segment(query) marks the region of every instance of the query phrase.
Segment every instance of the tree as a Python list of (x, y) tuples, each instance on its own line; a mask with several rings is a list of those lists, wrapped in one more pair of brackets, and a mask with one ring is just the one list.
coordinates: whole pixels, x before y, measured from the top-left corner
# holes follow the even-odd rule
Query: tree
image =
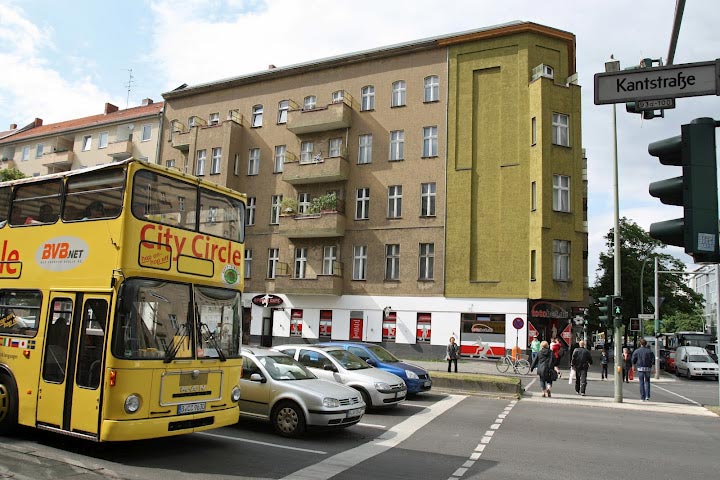
[[(685, 265), (679, 260), (671, 255), (659, 252), (665, 245), (650, 237), (648, 233), (634, 222), (624, 217), (620, 221), (621, 293), (623, 300), (623, 318), (626, 322), (631, 318), (636, 318), (641, 310), (641, 297), (640, 276), (645, 262), (642, 291), (645, 298), (642, 307), (643, 313), (654, 313), (650, 299), (654, 294), (654, 285), (653, 258), (658, 257), (658, 267), (660, 271), (685, 271)], [(666, 323), (665, 319), (695, 317), (702, 308), (704, 301), (702, 296), (691, 289), (687, 284), (683, 274), (663, 274), (658, 275), (659, 297), (665, 297), (660, 309), (661, 332), (673, 332), (677, 324), (673, 322)], [(614, 291), (614, 232), (612, 228), (605, 237), (607, 250), (600, 254), (595, 284), (590, 290), (591, 296), (596, 299), (605, 295), (612, 295)], [(598, 311), (591, 308), (591, 314)]]
[(6, 181), (18, 179), (25, 178), (25, 176), (21, 171), (16, 168), (8, 168), (0, 170), (0, 181)]

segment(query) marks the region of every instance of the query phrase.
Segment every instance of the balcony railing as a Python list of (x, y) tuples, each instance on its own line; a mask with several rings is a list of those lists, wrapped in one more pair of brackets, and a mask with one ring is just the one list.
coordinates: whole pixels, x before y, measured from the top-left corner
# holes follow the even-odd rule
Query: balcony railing
[(123, 160), (132, 156), (133, 147), (133, 143), (131, 139), (119, 141), (109, 143), (106, 149), (106, 154), (118, 160)]
[(345, 235), (345, 215), (340, 211), (334, 211), (303, 215), (281, 215), (279, 221), (279, 234), (283, 235), (289, 238), (324, 238), (341, 237)]
[(352, 109), (350, 101), (346, 99), (345, 100), (310, 110), (298, 109), (289, 111), (286, 126), (288, 130), (296, 135), (334, 130), (351, 127)]
[(277, 266), (277, 272), (275, 280), (275, 288), (277, 292), (289, 294), (322, 295), (333, 295), (338, 296), (342, 294), (342, 264), (339, 262), (333, 262), (333, 273), (317, 275), (311, 278), (298, 278), (293, 275), (289, 265), (281, 262)]
[(323, 157), (313, 156), (311, 161), (286, 160), (283, 171), (282, 180), (293, 185), (298, 185), (320, 183), (327, 183), (347, 180), (349, 175), (349, 163), (345, 156)]
[(57, 151), (50, 153), (43, 154), (42, 164), (50, 169), (51, 168), (55, 171), (60, 171), (69, 170), (73, 163), (75, 156), (73, 150), (65, 150), (63, 151)]

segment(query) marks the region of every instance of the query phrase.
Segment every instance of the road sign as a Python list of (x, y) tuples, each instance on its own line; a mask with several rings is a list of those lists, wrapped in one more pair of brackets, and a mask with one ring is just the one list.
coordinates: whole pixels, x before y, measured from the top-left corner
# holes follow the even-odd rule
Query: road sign
[(565, 342), (568, 346), (570, 346), (572, 335), (572, 328), (571, 324), (568, 324), (562, 332), (561, 337)]
[(655, 317), (653, 313), (648, 313), (650, 314), (641, 313), (643, 314), (638, 314), (638, 318), (642, 320), (653, 320)]
[(518, 330), (522, 329), (524, 325), (524, 321), (522, 318), (518, 317), (516, 317), (513, 321), (512, 323), (514, 328), (517, 330)]
[(638, 318), (630, 318), (629, 332), (630, 331), (635, 332), (639, 332), (641, 328), (640, 327), (640, 319)]
[(693, 96), (714, 95), (720, 95), (720, 59), (714, 61), (675, 65), (660, 67), (597, 73), (594, 77), (595, 96), (593, 101), (596, 105), (628, 102), (633, 101), (670, 99)]

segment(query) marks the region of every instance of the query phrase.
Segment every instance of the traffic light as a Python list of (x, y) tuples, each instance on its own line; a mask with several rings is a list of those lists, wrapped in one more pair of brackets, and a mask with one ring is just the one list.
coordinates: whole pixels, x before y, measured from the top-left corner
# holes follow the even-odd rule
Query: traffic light
[(612, 296), (608, 295), (608, 296), (599, 297), (598, 301), (600, 302), (599, 310), (601, 314), (598, 318), (599, 323), (603, 325), (608, 325), (610, 318), (610, 312), (612, 304)]
[(611, 304), (612, 306), (612, 314), (614, 321), (615, 326), (618, 327), (623, 323), (622, 310), (623, 298), (618, 296), (613, 296)]
[(690, 124), (682, 125), (681, 135), (654, 142), (649, 145), (648, 152), (659, 159), (660, 164), (682, 166), (682, 176), (650, 183), (649, 193), (665, 204), (683, 206), (684, 217), (651, 224), (649, 233), (651, 237), (669, 245), (684, 247), (685, 252), (694, 257), (695, 263), (720, 263), (720, 252), (718, 246), (718, 201), (715, 129), (720, 123), (711, 118), (696, 118)]

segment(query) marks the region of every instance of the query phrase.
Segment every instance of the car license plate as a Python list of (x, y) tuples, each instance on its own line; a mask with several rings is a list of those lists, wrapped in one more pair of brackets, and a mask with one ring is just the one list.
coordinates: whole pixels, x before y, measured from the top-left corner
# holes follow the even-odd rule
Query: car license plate
[(184, 404), (178, 405), (178, 414), (186, 414), (191, 413), (204, 412), (206, 408), (206, 402), (199, 402), (195, 403)]
[(348, 410), (346, 416), (349, 418), (361, 416), (364, 412), (364, 408), (355, 408), (357, 409)]

